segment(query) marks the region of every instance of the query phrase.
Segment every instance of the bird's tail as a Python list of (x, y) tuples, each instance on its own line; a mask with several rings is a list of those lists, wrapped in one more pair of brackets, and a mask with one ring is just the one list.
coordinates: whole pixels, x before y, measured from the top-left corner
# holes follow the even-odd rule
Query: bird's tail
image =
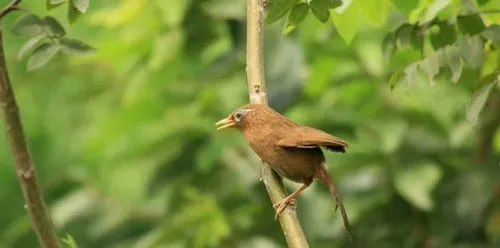
[(341, 214), (343, 219), (344, 225), (349, 235), (349, 238), (352, 239), (352, 235), (351, 228), (346, 211), (345, 210), (343, 203), (340, 197), (340, 195), (335, 185), (331, 179), (327, 171), (326, 166), (322, 166), (320, 170), (316, 173), (316, 177), (320, 180), (328, 187), (332, 197), (336, 200), (335, 213), (339, 207), (340, 208)]

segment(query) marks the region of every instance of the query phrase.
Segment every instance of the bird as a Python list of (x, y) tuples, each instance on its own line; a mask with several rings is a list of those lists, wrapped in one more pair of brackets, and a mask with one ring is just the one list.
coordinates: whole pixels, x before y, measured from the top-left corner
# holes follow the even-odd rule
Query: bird
[(344, 153), (349, 146), (346, 141), (318, 129), (301, 125), (284, 116), (266, 105), (251, 103), (237, 108), (226, 117), (215, 124), (218, 130), (230, 128), (236, 128), (243, 134), (253, 151), (279, 175), (294, 182), (302, 184), (299, 188), (289, 195), (281, 202), (273, 205), (276, 210), (276, 220), (288, 204), (294, 205), (297, 196), (312, 184), (314, 179), (318, 179), (327, 186), (332, 196), (336, 200), (335, 213), (339, 207), (340, 209), (344, 225), (350, 237), (352, 237), (351, 226), (340, 195), (328, 172), (322, 148), (335, 152)]

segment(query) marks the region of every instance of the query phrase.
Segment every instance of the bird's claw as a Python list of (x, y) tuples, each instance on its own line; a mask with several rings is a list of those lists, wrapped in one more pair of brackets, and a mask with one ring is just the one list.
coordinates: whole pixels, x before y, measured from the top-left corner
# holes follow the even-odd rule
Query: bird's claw
[(286, 208), (287, 205), (290, 205), (292, 207), (296, 207), (297, 203), (295, 199), (292, 199), (287, 202), (283, 201), (283, 202), (273, 204), (273, 207), (276, 211), (275, 216), (275, 220), (277, 220), (282, 211)]

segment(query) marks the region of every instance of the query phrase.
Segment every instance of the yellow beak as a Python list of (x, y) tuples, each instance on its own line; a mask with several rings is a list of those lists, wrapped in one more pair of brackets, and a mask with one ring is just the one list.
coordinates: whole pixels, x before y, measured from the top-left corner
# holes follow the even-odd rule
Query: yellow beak
[(230, 118), (228, 117), (226, 118), (221, 120), (216, 123), (215, 126), (219, 126), (217, 128), (217, 130), (219, 130), (235, 126), (236, 124), (236, 122)]

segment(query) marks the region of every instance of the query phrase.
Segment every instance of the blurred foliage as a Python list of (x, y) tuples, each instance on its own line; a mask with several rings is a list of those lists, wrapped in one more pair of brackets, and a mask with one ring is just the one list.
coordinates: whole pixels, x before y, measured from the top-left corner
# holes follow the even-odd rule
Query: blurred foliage
[[(37, 16), (51, 16), (61, 24), (67, 35), (98, 48), (95, 52), (76, 57), (61, 56), (59, 52), (41, 69), (30, 73), (15, 57), (27, 39), (5, 34), (5, 47), (10, 76), (15, 88), (37, 173), (58, 232), (69, 247), (284, 247), (284, 238), (259, 176), (259, 160), (236, 131), (215, 132), (214, 123), (248, 100), (245, 81), (245, 1), (213, 0), (126, 0), (92, 1), (85, 14), (69, 29), (68, 1), (51, 0), (57, 7), (47, 12), (44, 1), (25, 2), (21, 5)], [(328, 164), (341, 191), (357, 238), (353, 243), (346, 240), (341, 219), (333, 213), (334, 203), (323, 184), (315, 183), (298, 200), (298, 212), (311, 247), (495, 247), (500, 241), (500, 117), (498, 31), (499, 13), (472, 14), (500, 8), (500, 2), (492, 0), (463, 1), (449, 0), (351, 0), (336, 8), (337, 1), (308, 1), (270, 0), (269, 15), (286, 5), (266, 26), (266, 72), (270, 105), (298, 122), (323, 129), (347, 140), (352, 148), (344, 155), (326, 153)], [(0, 152), (0, 247), (37, 247), (15, 175), (6, 139), (2, 133)], [(459, 50), (452, 59), (448, 74), (435, 76), (443, 64), (424, 66), (424, 72), (410, 73), (411, 84), (395, 83), (394, 75), (403, 75), (408, 67), (430, 58), (442, 48), (456, 44)], [(19, 15), (11, 14), (3, 20), (6, 28), (12, 29)], [(321, 23), (324, 10), (315, 6), (327, 6), (329, 23)], [(398, 39), (390, 46), (381, 46), (396, 33)], [(411, 30), (419, 28), (422, 39), (413, 39)], [(386, 47), (398, 50), (389, 58)], [(290, 191), (298, 186), (285, 182)], [(461, 42), (468, 46), (460, 52)], [(457, 22), (446, 22), (453, 16)], [(70, 4), (86, 1), (70, 0)]]

